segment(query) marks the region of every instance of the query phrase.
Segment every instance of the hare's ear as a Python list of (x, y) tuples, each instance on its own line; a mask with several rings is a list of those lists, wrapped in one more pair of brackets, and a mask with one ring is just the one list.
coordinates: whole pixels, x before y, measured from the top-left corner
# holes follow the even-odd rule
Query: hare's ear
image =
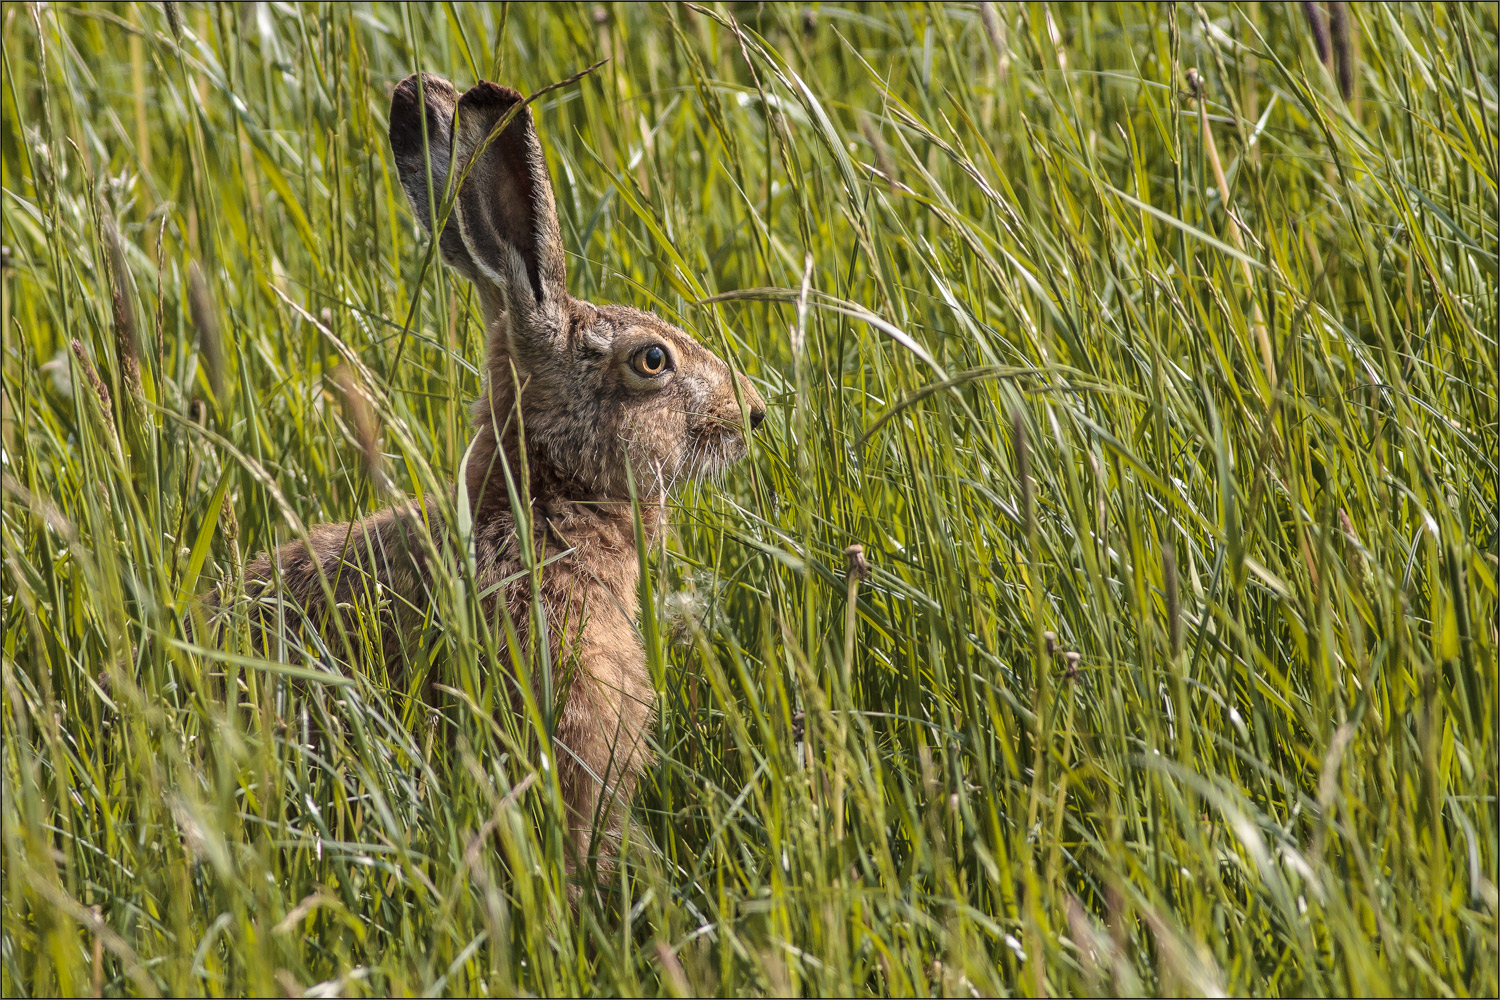
[[(436, 215), (444, 201), (454, 149), (452, 124), (458, 97), (451, 83), (439, 77), (420, 73), (406, 77), (394, 90), (391, 103), (389, 138), (402, 185), (421, 224), (431, 235), (436, 225)], [(484, 280), (463, 242), (459, 223), (455, 213), (449, 215), (440, 240), (442, 255), (453, 267), (476, 283)]]
[(564, 253), (550, 178), (529, 108), (516, 90), (483, 81), (464, 93), (456, 105), (456, 148), (462, 151), (457, 205), (464, 244), (477, 269), (503, 290), (513, 348), (517, 341), (537, 348), (561, 334), (567, 309)]

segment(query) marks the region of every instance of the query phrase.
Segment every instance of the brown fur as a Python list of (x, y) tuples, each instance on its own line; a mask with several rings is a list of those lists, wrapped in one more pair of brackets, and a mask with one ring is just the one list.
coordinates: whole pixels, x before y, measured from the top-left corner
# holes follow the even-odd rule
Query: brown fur
[[(658, 531), (662, 497), (677, 481), (722, 469), (745, 454), (745, 421), (754, 427), (764, 417), (764, 403), (750, 382), (679, 329), (646, 312), (576, 300), (566, 292), (564, 257), (549, 176), (528, 108), (522, 106), (498, 134), (495, 130), (522, 99), (515, 91), (483, 81), (460, 97), (444, 79), (414, 75), (397, 86), (392, 101), (390, 140), (402, 183), (422, 224), (431, 232), (451, 184), (458, 190), (438, 244), (446, 261), (475, 284), (485, 316), (487, 345), (486, 394), (475, 406), (476, 432), (466, 470), (480, 591), (521, 569), (523, 561), (504, 471), (529, 471), (531, 546), (543, 559), (569, 552), (542, 570), (540, 597), (556, 674), (570, 674), (556, 732), (558, 774), (578, 859), (593, 854), (607, 866), (615, 851), (629, 798), (651, 755), (645, 741), (656, 701), (636, 631), (638, 564), (629, 482), (634, 479), (648, 544)], [(401, 681), (400, 636), (414, 628), (430, 601), (430, 557), (447, 530), (439, 515), (407, 503), (352, 524), (318, 526), (310, 532), (311, 546), (294, 542), (252, 562), (247, 575), (293, 599), (311, 624), (332, 634), (336, 606), (368, 590), (380, 597), (386, 616), (382, 639), (387, 669)], [(483, 611), (495, 623), (502, 600), (524, 639), (532, 622), (530, 583), (524, 579), (489, 598)], [(669, 353), (674, 367), (665, 376), (647, 377), (632, 368), (632, 358), (654, 345)]]

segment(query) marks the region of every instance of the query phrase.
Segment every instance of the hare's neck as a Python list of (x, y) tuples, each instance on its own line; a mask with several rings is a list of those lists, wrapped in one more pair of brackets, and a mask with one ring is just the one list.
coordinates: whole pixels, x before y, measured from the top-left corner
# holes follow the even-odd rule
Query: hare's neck
[[(554, 575), (603, 586), (617, 599), (633, 607), (639, 575), (640, 556), (630, 504), (608, 504), (538, 499), (532, 503), (533, 536), (539, 542), (538, 549), (549, 559), (557, 558)], [(659, 517), (642, 511), (642, 525), (645, 545), (649, 548), (658, 535)], [(543, 574), (553, 572), (550, 566)]]
[[(544, 561), (542, 594), (552, 620), (582, 622), (582, 635), (569, 642), (585, 673), (607, 687), (624, 683), (645, 685), (639, 641), (633, 631), (639, 608), (640, 554), (631, 505), (581, 501), (535, 498), (531, 506), (532, 536)], [(641, 523), (646, 547), (651, 546), (658, 533), (659, 512), (642, 510)]]
[[(635, 521), (630, 500), (605, 496), (558, 469), (539, 448), (529, 447), (523, 464), (518, 434), (502, 428), (498, 435), (495, 421), (483, 421), (477, 429), (467, 462), (466, 482), (474, 524), (512, 513), (506, 470), (513, 476), (526, 468), (533, 525), (539, 533), (547, 529), (549, 520), (557, 532), (570, 527), (609, 549), (624, 546), (635, 558)], [(664, 514), (658, 497), (642, 497), (639, 502), (641, 522), (647, 545), (653, 544)]]

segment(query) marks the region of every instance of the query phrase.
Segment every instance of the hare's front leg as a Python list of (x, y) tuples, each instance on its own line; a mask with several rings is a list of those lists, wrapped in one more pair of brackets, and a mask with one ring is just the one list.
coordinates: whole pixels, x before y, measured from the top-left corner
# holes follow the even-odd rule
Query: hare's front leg
[(655, 697), (640, 644), (623, 615), (611, 614), (586, 623), (556, 734), (560, 785), (563, 792), (577, 868), (594, 871), (603, 882), (612, 875), (637, 782), (653, 757), (647, 740), (655, 710)]

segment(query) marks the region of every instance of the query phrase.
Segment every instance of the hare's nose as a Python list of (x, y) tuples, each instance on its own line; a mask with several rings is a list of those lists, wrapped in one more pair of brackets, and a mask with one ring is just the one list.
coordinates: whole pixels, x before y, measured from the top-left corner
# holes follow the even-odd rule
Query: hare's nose
[(766, 406), (763, 398), (746, 375), (741, 372), (737, 377), (744, 404), (746, 408), (751, 431), (758, 428), (764, 420), (766, 415)]

